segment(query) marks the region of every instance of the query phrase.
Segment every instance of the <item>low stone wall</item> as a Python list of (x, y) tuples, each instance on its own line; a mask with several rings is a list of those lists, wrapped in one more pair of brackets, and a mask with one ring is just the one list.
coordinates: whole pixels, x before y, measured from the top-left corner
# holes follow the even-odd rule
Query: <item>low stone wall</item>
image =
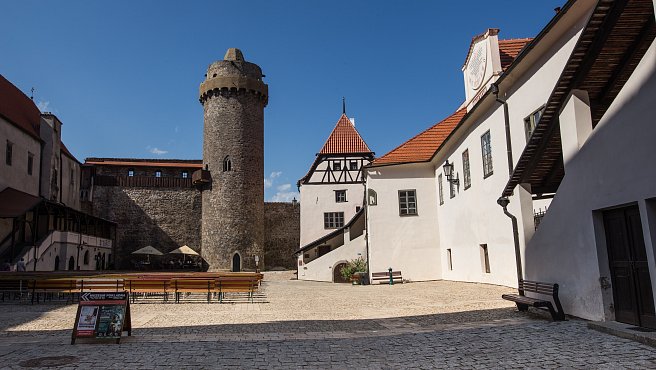
[(299, 248), (300, 238), (300, 205), (289, 203), (280, 203), (273, 202), (264, 204), (265, 216), (265, 265), (266, 269), (274, 269), (278, 268), (295, 269), (297, 259), (292, 255)]

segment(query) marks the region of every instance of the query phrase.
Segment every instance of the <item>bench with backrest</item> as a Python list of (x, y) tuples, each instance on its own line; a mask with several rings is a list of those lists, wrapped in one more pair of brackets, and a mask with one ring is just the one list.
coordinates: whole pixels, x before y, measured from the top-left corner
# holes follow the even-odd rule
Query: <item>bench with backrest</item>
[[(390, 271), (384, 272), (376, 272), (372, 273), (372, 277), (371, 280), (372, 284), (390, 284)], [(403, 283), (401, 271), (391, 271), (392, 280), (393, 284), (399, 283)]]
[(253, 302), (253, 296), (259, 285), (260, 278), (257, 276), (246, 276), (242, 277), (238, 276), (221, 276), (216, 279), (216, 291), (219, 295), (219, 302), (222, 302), (225, 295), (225, 293), (248, 293), (248, 297), (251, 302)]
[(207, 302), (211, 303), (211, 294), (216, 288), (216, 283), (214, 279), (202, 278), (181, 278), (179, 279), (175, 278), (171, 280), (171, 288), (175, 293), (175, 302), (179, 304), (182, 294), (187, 293), (207, 293)]
[(138, 296), (159, 295), (161, 294), (165, 302), (168, 301), (168, 295), (172, 281), (168, 278), (142, 278), (138, 279), (125, 280), (125, 289), (129, 291), (133, 304)]
[[(501, 298), (515, 302), (519, 311), (527, 311), (530, 306), (538, 308), (544, 308), (548, 309), (554, 321), (565, 320), (565, 314), (558, 297), (559, 286), (556, 284), (535, 281), (519, 280), (518, 289), (519, 294), (503, 294)], [(525, 296), (525, 292), (535, 293), (544, 296), (550, 296), (553, 303), (548, 300), (529, 297)]]
[(0, 293), (3, 303), (7, 299), (12, 300), (10, 299), (21, 298), (27, 295), (27, 281), (20, 279), (0, 279)]
[(28, 289), (32, 294), (31, 304), (36, 299), (37, 303), (39, 302), (40, 296), (43, 293), (44, 301), (49, 298), (51, 301), (55, 294), (59, 297), (66, 296), (67, 300), (72, 299), (74, 294), (79, 292), (76, 279), (60, 278), (55, 279), (46, 279), (42, 280), (38, 279), (28, 281)]
[(124, 279), (97, 278), (86, 278), (77, 280), (77, 287), (80, 293), (85, 292), (99, 291), (110, 292), (116, 292), (125, 290), (124, 283)]

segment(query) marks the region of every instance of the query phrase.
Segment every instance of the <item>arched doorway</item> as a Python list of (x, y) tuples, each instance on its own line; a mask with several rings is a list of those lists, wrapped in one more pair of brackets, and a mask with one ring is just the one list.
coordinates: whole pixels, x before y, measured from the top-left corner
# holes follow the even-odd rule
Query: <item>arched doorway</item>
[(336, 265), (333, 269), (333, 282), (336, 283), (348, 283), (351, 281), (348, 279), (346, 279), (342, 276), (341, 271), (348, 263), (346, 262), (341, 262)]
[(54, 262), (54, 271), (58, 271), (59, 270), (60, 260), (59, 256), (56, 256)]
[(73, 256), (71, 256), (68, 263), (68, 270), (75, 270), (75, 260)]
[(232, 272), (240, 272), (241, 270), (241, 258), (238, 252), (233, 255), (232, 262)]

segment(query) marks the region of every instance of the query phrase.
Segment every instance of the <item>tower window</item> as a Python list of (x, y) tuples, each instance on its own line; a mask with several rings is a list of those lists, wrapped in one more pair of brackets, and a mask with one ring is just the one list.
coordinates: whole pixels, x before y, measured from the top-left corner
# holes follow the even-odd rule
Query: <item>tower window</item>
[(12, 163), (13, 145), (14, 144), (9, 141), (7, 141), (6, 144), (6, 164), (11, 167)]
[(27, 172), (29, 176), (33, 174), (33, 166), (34, 156), (32, 153), (28, 152)]
[(158, 178), (162, 177), (162, 171), (160, 170), (156, 170), (155, 173), (155, 177)]
[(223, 171), (232, 171), (232, 169), (231, 160), (229, 156), (226, 156), (223, 161)]
[(346, 190), (336, 190), (335, 193), (335, 201), (339, 203), (340, 202), (345, 202), (347, 201), (346, 194)]
[(128, 172), (128, 177), (133, 177), (134, 175), (134, 169), (129, 169)]
[(184, 170), (186, 171), (182, 171), (181, 176), (181, 177), (185, 179), (189, 177), (189, 175), (188, 171)]

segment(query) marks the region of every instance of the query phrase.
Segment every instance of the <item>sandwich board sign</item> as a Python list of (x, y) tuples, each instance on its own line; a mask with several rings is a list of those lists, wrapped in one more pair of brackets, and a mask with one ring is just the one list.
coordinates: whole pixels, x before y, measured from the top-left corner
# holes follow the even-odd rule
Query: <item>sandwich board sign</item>
[(75, 344), (76, 338), (86, 338), (109, 339), (119, 343), (123, 332), (127, 331), (129, 336), (131, 336), (131, 322), (129, 301), (127, 292), (87, 292), (81, 293), (71, 340), (71, 344)]

